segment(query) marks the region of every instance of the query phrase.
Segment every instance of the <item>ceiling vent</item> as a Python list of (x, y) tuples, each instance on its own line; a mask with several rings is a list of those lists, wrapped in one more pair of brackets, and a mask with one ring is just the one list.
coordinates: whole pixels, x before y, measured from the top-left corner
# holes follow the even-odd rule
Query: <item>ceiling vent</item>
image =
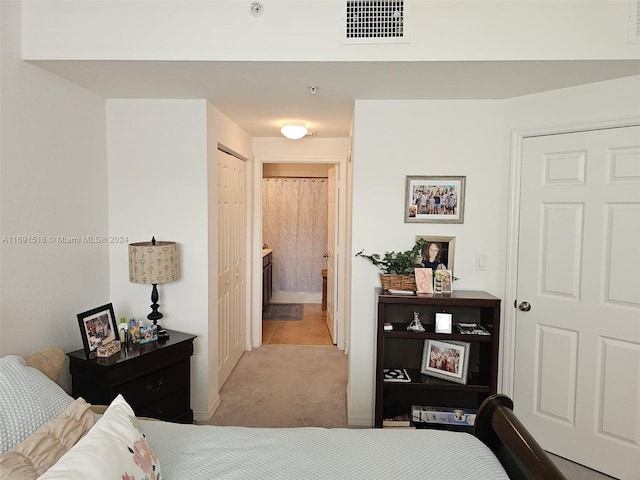
[(345, 15), (343, 19), (343, 38), (342, 43), (347, 44), (404, 43), (408, 43), (405, 25), (405, 9), (404, 0), (346, 0), (345, 5)]
[(628, 29), (628, 43), (640, 43), (640, 0), (629, 0), (629, 13), (628, 18), (629, 22)]

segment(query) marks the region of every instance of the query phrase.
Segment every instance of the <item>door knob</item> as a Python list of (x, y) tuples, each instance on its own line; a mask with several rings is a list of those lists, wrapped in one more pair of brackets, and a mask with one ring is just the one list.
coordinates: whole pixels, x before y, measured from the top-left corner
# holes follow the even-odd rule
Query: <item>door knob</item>
[(328, 254), (326, 253), (324, 253), (323, 256), (324, 258), (328, 258)]
[(531, 310), (531, 304), (528, 302), (521, 302), (518, 306), (519, 310), (524, 311), (522, 312), (527, 312)]

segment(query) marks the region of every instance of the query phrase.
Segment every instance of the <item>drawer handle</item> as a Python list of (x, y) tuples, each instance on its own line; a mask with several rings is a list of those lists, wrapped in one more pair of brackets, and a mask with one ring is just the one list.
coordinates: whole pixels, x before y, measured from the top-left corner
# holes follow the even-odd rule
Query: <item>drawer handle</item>
[(161, 387), (163, 383), (162, 379), (159, 379), (156, 385), (155, 386), (151, 384), (147, 384), (146, 389), (149, 392), (157, 392)]

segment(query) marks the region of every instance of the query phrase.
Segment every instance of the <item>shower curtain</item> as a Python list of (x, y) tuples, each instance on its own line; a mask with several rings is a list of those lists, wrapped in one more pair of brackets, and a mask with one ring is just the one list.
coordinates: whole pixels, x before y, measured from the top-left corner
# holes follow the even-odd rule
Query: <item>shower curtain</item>
[(263, 243), (273, 250), (273, 291), (318, 293), (322, 291), (322, 281), (321, 270), (326, 268), (326, 258), (322, 256), (327, 252), (327, 228), (328, 180), (323, 178), (264, 178), (262, 185), (262, 197)]

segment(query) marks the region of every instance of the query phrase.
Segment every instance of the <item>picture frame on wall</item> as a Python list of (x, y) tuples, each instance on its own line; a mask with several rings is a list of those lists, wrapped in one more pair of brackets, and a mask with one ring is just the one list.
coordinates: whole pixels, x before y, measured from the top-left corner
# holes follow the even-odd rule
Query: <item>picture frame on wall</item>
[(455, 243), (456, 237), (450, 236), (433, 236), (417, 235), (416, 242), (420, 241), (424, 243), (423, 249), (420, 253), (420, 262), (426, 268), (432, 268), (435, 274), (436, 270), (450, 270), (451, 280), (454, 280), (454, 271)]
[(92, 358), (96, 356), (98, 348), (112, 341), (120, 341), (118, 330), (114, 314), (113, 305), (110, 303), (99, 307), (77, 314), (78, 321), (85, 352), (87, 358)]
[(464, 223), (465, 186), (466, 176), (406, 176), (406, 183), (405, 204), (404, 208), (405, 212), (404, 223)]
[(444, 341), (428, 339), (424, 343), (421, 369), (421, 373), (427, 375), (461, 384), (467, 384), (468, 365), (469, 361), (470, 343), (457, 341)]

